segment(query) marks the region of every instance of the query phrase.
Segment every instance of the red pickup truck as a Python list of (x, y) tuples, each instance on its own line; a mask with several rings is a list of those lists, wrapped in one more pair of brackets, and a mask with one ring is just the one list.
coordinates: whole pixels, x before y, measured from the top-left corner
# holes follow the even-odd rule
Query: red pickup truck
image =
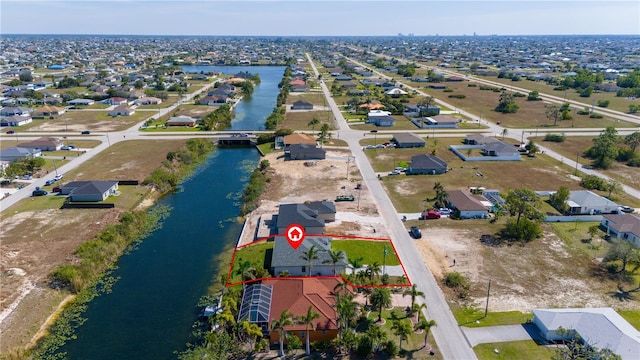
[(420, 219), (422, 220), (429, 219), (439, 219), (441, 216), (440, 212), (434, 211), (435, 210), (430, 210), (428, 211), (424, 211), (421, 215)]

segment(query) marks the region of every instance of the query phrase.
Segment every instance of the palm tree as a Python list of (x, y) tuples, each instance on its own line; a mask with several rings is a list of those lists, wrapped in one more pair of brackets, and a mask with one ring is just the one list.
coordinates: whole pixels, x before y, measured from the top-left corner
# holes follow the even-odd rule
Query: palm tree
[(273, 319), (271, 329), (279, 331), (279, 356), (284, 356), (284, 342), (286, 334), (285, 326), (292, 325), (293, 321), (292, 322), (293, 316), (288, 310), (284, 310), (281, 314), (279, 319)]
[(420, 304), (415, 306), (415, 310), (417, 313), (417, 319), (418, 323), (420, 321), (422, 316), (423, 316), (423, 310), (427, 308), (427, 307), (426, 303), (422, 303)]
[(502, 130), (502, 139), (504, 140), (505, 137), (508, 133), (508, 128), (507, 130), (506, 128)]
[(333, 272), (334, 276), (338, 274), (336, 269), (337, 263), (339, 263), (344, 257), (344, 252), (340, 251), (329, 251), (329, 253), (330, 259), (324, 261), (323, 263), (331, 263), (333, 266)]
[(373, 351), (375, 352), (379, 350), (380, 346), (380, 344), (386, 340), (387, 340), (387, 334), (386, 332), (382, 330), (382, 327), (378, 325), (373, 324), (367, 329), (366, 334), (372, 341), (373, 345)]
[(411, 305), (410, 312), (412, 316), (415, 309), (415, 301), (417, 297), (423, 297), (424, 299), (425, 294), (417, 289), (417, 288), (416, 284), (413, 284), (411, 288), (407, 289), (402, 293), (403, 297), (410, 295), (411, 297)]
[(431, 328), (437, 325), (435, 321), (436, 320), (431, 320), (427, 321), (426, 319), (421, 319), (415, 326), (415, 330), (423, 330), (425, 334), (424, 341), (424, 347), (426, 348), (428, 343), (427, 342), (429, 333)]
[(327, 138), (329, 134), (330, 128), (329, 124), (325, 123), (324, 122), (320, 128), (320, 138), (323, 143), (326, 138)]
[(251, 262), (247, 260), (239, 260), (238, 264), (238, 268), (235, 273), (235, 274), (240, 276), (241, 277), (241, 281), (243, 281), (256, 278), (255, 277), (255, 273), (254, 275), (256, 269), (252, 266)]
[(352, 269), (352, 273), (354, 273), (355, 275), (356, 270), (363, 266), (363, 257), (358, 257), (360, 258), (349, 258), (348, 260), (349, 264)]
[(255, 344), (257, 338), (263, 336), (262, 331), (260, 326), (254, 323), (252, 323), (245, 319), (239, 323), (241, 333), (245, 335), (249, 338), (251, 347), (251, 351), (253, 351)]
[(398, 320), (394, 321), (393, 325), (391, 329), (392, 329), (395, 335), (399, 337), (399, 347), (401, 351), (402, 349), (402, 341), (412, 332), (412, 328), (410, 322), (405, 319), (406, 320)]
[(372, 307), (379, 309), (378, 323), (382, 321), (381, 316), (383, 308), (391, 306), (391, 296), (389, 288), (375, 288), (372, 292), (370, 299)]
[(319, 124), (321, 122), (316, 118), (314, 117), (308, 124), (308, 126), (311, 126), (312, 128), (313, 133), (315, 133), (315, 126)]
[(373, 264), (369, 265), (368, 264), (367, 272), (370, 280), (373, 281), (374, 276), (379, 278), (379, 275), (381, 271), (381, 265), (377, 262), (373, 262)]
[(302, 316), (297, 319), (298, 323), (306, 325), (305, 326), (306, 352), (306, 355), (310, 355), (310, 336), (309, 329), (315, 330), (315, 325), (312, 321), (320, 317), (320, 314), (313, 311), (313, 306), (309, 305), (306, 315)]
[(435, 192), (435, 201), (434, 205), (437, 207), (445, 207), (448, 201), (448, 195), (444, 187), (440, 182), (436, 182), (434, 185), (433, 189)]
[(306, 261), (307, 261), (308, 269), (308, 276), (310, 276), (313, 263), (313, 259), (314, 260), (318, 259), (318, 249), (314, 246), (316, 245), (312, 245), (308, 250), (301, 255), (301, 258)]

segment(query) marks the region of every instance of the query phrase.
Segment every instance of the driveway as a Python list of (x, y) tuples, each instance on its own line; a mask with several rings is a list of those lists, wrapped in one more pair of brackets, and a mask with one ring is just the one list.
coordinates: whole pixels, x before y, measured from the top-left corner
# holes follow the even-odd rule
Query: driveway
[(543, 341), (543, 340), (538, 331), (537, 327), (533, 324), (525, 324), (521, 325), (514, 325), (492, 326), (475, 328), (461, 327), (462, 331), (471, 347), (473, 347), (479, 344), (488, 343), (505, 342), (525, 340), (534, 340)]

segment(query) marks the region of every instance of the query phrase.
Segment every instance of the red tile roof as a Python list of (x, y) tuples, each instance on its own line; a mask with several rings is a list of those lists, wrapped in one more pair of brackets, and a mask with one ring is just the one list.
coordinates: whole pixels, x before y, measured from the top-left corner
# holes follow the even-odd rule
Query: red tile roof
[[(342, 280), (335, 278), (285, 278), (262, 281), (263, 285), (273, 286), (273, 291), (270, 314), (271, 320), (278, 319), (281, 313), (285, 310), (289, 310), (295, 318), (306, 315), (310, 304), (315, 312), (321, 316), (313, 321), (317, 330), (328, 330), (339, 329), (336, 322), (337, 314), (334, 307), (335, 301), (333, 290)], [(285, 327), (286, 331), (305, 330), (305, 324), (296, 324)]]

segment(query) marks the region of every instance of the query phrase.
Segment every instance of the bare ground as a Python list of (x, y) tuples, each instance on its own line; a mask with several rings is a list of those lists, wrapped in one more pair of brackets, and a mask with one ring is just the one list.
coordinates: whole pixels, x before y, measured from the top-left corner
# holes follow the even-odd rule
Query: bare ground
[(577, 255), (569, 253), (563, 241), (552, 232), (545, 232), (544, 237), (523, 246), (487, 246), (480, 242), (481, 233), (472, 229), (465, 230), (436, 227), (428, 230), (422, 240), (416, 242), (420, 253), (437, 279), (442, 279), (446, 273), (453, 271), (461, 272), (472, 284), (470, 302), (453, 301), (462, 304), (484, 306), (489, 278), (492, 282), (489, 307), (490, 311), (509, 311), (516, 310), (529, 313), (534, 308), (560, 307), (610, 307), (640, 310), (638, 302), (621, 302), (608, 294), (616, 288), (616, 282), (596, 276), (597, 261), (584, 255)]

